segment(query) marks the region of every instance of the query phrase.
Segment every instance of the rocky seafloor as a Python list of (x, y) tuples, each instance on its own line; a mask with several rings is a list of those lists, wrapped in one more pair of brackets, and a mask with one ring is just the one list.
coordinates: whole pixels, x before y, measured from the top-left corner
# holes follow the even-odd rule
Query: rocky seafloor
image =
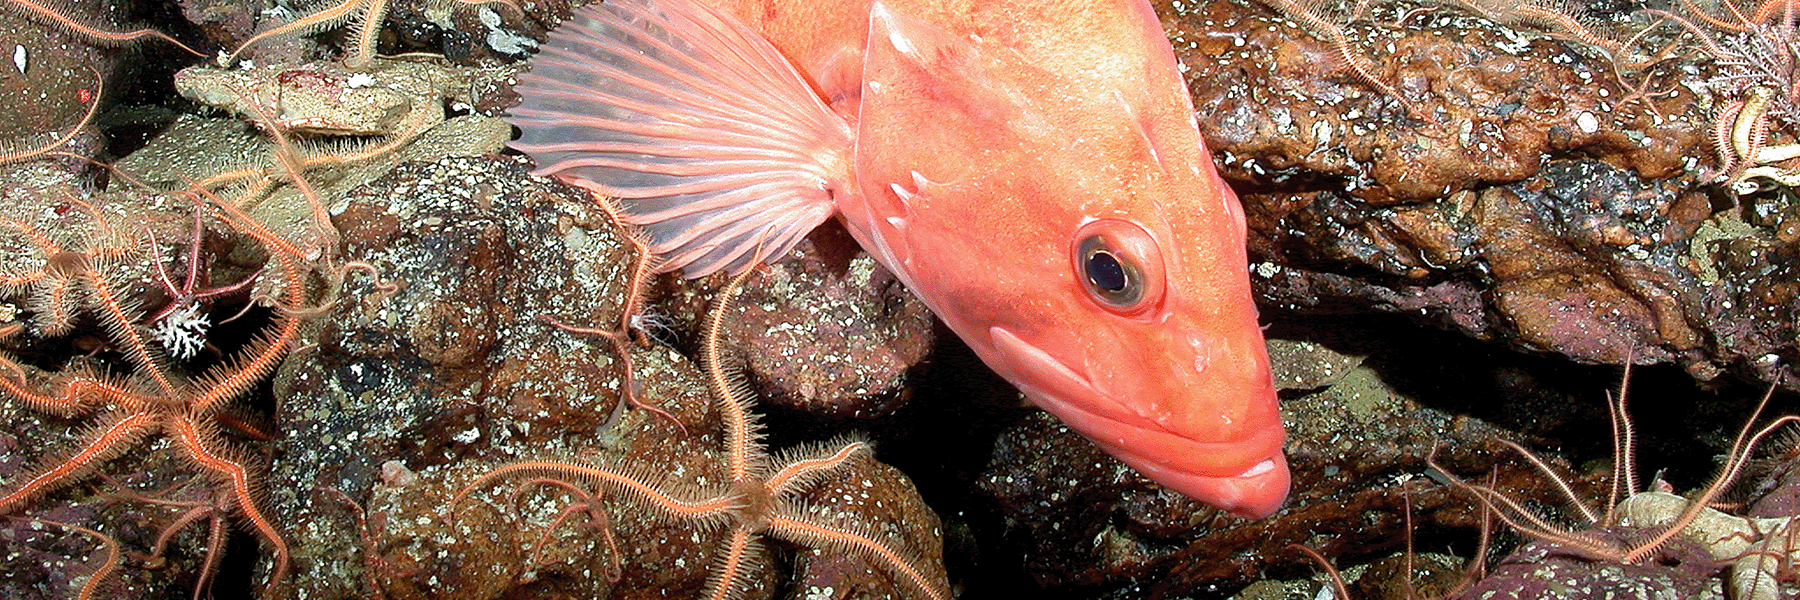
[[(722, 318), (722, 361), (740, 373), (767, 435), (739, 443), (700, 365), (702, 315), (725, 281), (654, 278), (632, 314), (635, 249), (586, 193), (531, 174), (529, 159), (504, 149), (510, 79), (571, 2), (149, 0), (41, 4), (0, 0), (0, 50), (12, 50), (15, 68), (0, 73), (0, 350), (0, 597), (432, 598), (699, 597), (738, 547), (762, 548), (729, 582), (744, 597), (927, 597), (895, 572), (902, 562), (961, 598), (1319, 598), (1326, 579), (1303, 545), (1353, 575), (1351, 598), (1640, 596), (1770, 598), (1792, 593), (1793, 437), (1772, 436), (1739, 476), (1671, 540), (1622, 561), (1688, 502), (1678, 499), (1589, 526), (1554, 483), (1504, 442), (1533, 448), (1587, 504), (1605, 503), (1614, 439), (1607, 410), (1628, 361), (1641, 483), (1693, 494), (1707, 485), (1766, 386), (1779, 388), (1763, 418), (1795, 411), (1797, 205), (1782, 149), (1792, 144), (1794, 28), (1750, 7), (1722, 26), (1670, 6), (1592, 5), (1591, 38), (1490, 5), (1356, 5), (1157, 2), (1194, 94), (1203, 133), (1249, 215), (1251, 265), (1282, 396), (1295, 489), (1286, 509), (1263, 521), (1238, 520), (1155, 486), (1020, 399), (836, 226), (822, 227), (790, 257), (756, 273)], [(733, 447), (780, 467), (867, 441), (875, 454), (780, 491), (755, 519), (671, 516), (651, 495), (598, 486), (567, 467), (503, 472), (523, 464), (592, 465), (686, 499), (741, 492), (729, 468)], [(898, 560), (767, 527), (783, 519), (875, 540)], [(1549, 513), (1554, 524), (1504, 524), (1478, 500)], [(629, 321), (646, 334), (611, 338), (606, 333)]]

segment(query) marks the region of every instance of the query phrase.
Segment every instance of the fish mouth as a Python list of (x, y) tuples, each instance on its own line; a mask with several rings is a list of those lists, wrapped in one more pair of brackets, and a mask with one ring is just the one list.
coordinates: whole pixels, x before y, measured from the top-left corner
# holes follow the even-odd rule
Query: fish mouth
[(1030, 399), (1112, 455), (1155, 482), (1193, 498), (1245, 518), (1264, 518), (1279, 510), (1287, 495), (1292, 478), (1281, 450), (1285, 434), (1279, 426), (1255, 428), (1239, 439), (1199, 440), (1168, 429), (1155, 420), (1138, 414), (1117, 398), (1103, 392), (1058, 359), (1000, 327), (989, 328), (996, 347), (1008, 355), (1004, 363), (1014, 372), (1007, 375)]

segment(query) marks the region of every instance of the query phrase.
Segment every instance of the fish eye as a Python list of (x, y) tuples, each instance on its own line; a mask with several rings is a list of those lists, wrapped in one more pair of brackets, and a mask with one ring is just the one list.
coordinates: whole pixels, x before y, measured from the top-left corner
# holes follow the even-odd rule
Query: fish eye
[(1141, 295), (1141, 276), (1136, 274), (1137, 269), (1125, 263), (1107, 247), (1107, 239), (1102, 236), (1096, 235), (1085, 238), (1082, 242), (1083, 265), (1086, 285), (1090, 293), (1110, 304), (1117, 306), (1129, 306), (1136, 303)]
[(1103, 308), (1125, 316), (1136, 316), (1161, 303), (1164, 276), (1162, 259), (1155, 240), (1149, 232), (1132, 222), (1115, 219), (1094, 220), (1082, 226), (1076, 233), (1072, 259), (1076, 277), (1090, 298)]

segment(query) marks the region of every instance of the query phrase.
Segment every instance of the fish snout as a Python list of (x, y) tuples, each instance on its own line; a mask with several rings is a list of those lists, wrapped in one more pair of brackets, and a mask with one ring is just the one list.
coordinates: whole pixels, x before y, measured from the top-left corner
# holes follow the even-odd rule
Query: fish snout
[(1182, 444), (1166, 446), (1139, 446), (1157, 454), (1143, 459), (1159, 465), (1139, 469), (1165, 469), (1156, 479), (1159, 483), (1246, 519), (1268, 517), (1280, 508), (1290, 489), (1291, 477), (1282, 449), (1286, 438), (1260, 332), (1241, 334), (1175, 327), (1167, 347), (1188, 350), (1169, 354), (1187, 359), (1165, 361), (1163, 381), (1186, 389), (1164, 389), (1149, 404), (1174, 400), (1175, 407), (1157, 406), (1148, 416), (1154, 417), (1145, 428), (1164, 431), (1186, 441)]
[(990, 328), (995, 354), (990, 360), (1034, 402), (1126, 464), (1156, 482), (1185, 495), (1240, 516), (1259, 519), (1278, 510), (1289, 491), (1290, 475), (1282, 450), (1285, 439), (1272, 382), (1267, 373), (1225, 386), (1213, 381), (1195, 387), (1192, 376), (1170, 381), (1162, 377), (1093, 377), (1005, 329)]
[(1159, 484), (1215, 507), (1245, 518), (1264, 518), (1276, 512), (1285, 501), (1290, 488), (1291, 476), (1282, 449), (1284, 431), (1278, 427), (1260, 429), (1244, 439), (1221, 441), (1202, 441), (1176, 436), (1152, 423), (1136, 424), (1114, 421), (1111, 428), (1101, 424), (1097, 429), (1124, 428), (1113, 437), (1125, 443), (1115, 443), (1083, 431), (1111, 454)]
[(1198, 474), (1172, 473), (1158, 482), (1237, 516), (1252, 519), (1265, 518), (1277, 512), (1285, 501), (1290, 488), (1291, 476), (1284, 456), (1278, 452), (1261, 461), (1242, 473), (1225, 477), (1212, 477)]

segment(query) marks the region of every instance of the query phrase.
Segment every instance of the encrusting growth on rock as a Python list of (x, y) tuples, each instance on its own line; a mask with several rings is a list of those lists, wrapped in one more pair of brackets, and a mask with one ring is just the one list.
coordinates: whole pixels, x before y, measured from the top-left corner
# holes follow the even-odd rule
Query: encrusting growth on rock
[[(344, 60), (345, 64), (352, 67), (361, 67), (369, 64), (376, 54), (376, 43), (391, 0), (344, 0), (339, 3), (326, 6), (283, 25), (265, 30), (244, 41), (237, 49), (227, 55), (221, 56), (218, 62), (221, 67), (228, 67), (235, 63), (243, 52), (256, 44), (271, 38), (312, 34), (348, 23), (352, 29), (351, 50)], [(481, 5), (495, 3), (506, 5), (518, 14), (524, 14), (523, 9), (513, 0), (434, 0), (443, 4)]]
[[(522, 485), (549, 484), (567, 490), (598, 488), (626, 509), (643, 511), (661, 520), (702, 524), (701, 529), (726, 532), (702, 598), (717, 599), (736, 597), (751, 578), (768, 564), (768, 550), (761, 537), (858, 556), (886, 571), (894, 586), (922, 598), (944, 599), (950, 596), (940, 565), (922, 560), (906, 541), (877, 533), (877, 527), (826, 517), (812, 507), (796, 502), (798, 496), (831, 477), (840, 477), (863, 462), (873, 460), (872, 446), (865, 441), (845, 440), (806, 446), (772, 456), (764, 449), (757, 417), (750, 409), (750, 398), (741, 383), (733, 379), (719, 359), (718, 336), (724, 313), (742, 283), (755, 270), (746, 270), (735, 278), (719, 296), (705, 323), (701, 362), (717, 414), (723, 422), (726, 482), (684, 481), (661, 474), (659, 465), (593, 464), (553, 461), (520, 462), (489, 472), (463, 488), (450, 503), (452, 511), (468, 494), (502, 479), (517, 476), (532, 477)], [(550, 526), (559, 526), (575, 511), (599, 512), (594, 503), (600, 494), (582, 492), (580, 502), (565, 509)]]
[(96, 25), (74, 16), (76, 12), (61, 4), (62, 0), (5, 0), (5, 6), (31, 19), (74, 34), (97, 44), (113, 46), (134, 43), (141, 40), (153, 39), (173, 45), (185, 52), (198, 56), (205, 56), (198, 51), (158, 31), (147, 29), (139, 29), (120, 32)]
[(545, 321), (562, 330), (577, 334), (597, 336), (607, 341), (620, 361), (619, 373), (621, 402), (656, 414), (686, 431), (680, 421), (666, 411), (639, 400), (630, 346), (648, 346), (650, 339), (647, 323), (655, 323), (645, 316), (645, 298), (656, 263), (656, 257), (642, 235), (623, 221), (612, 201), (594, 194), (595, 205), (603, 210), (633, 254), (624, 302), (620, 310), (619, 322), (615, 328), (607, 329), (571, 326), (547, 316)]

